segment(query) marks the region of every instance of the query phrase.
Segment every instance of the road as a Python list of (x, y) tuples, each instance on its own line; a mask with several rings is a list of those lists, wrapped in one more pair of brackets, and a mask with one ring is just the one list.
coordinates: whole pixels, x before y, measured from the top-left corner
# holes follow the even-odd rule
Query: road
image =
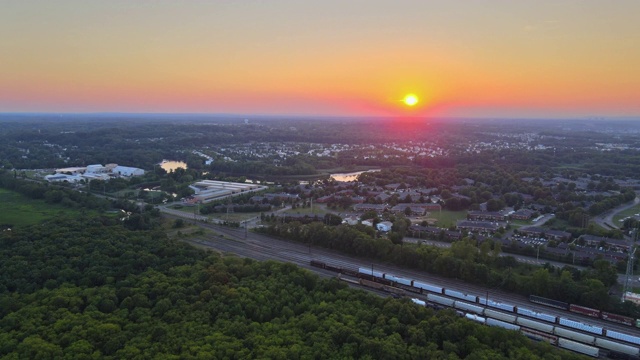
[(606, 229), (610, 229), (612, 227), (616, 229), (620, 228), (619, 224), (614, 223), (613, 218), (617, 214), (630, 208), (640, 203), (640, 198), (636, 197), (632, 202), (625, 204), (619, 206), (600, 215), (593, 218), (593, 221), (600, 226)]
[[(172, 209), (171, 206), (178, 205), (183, 205), (180, 201), (157, 206), (158, 209), (163, 213), (178, 217), (184, 218), (186, 220), (195, 220), (203, 222), (208, 222), (216, 224), (223, 224), (225, 220), (196, 214), (197, 206), (193, 206), (193, 213)], [(261, 217), (256, 216), (242, 221), (240, 223), (242, 227), (253, 228), (257, 227)], [(278, 214), (291, 209), (290, 205), (284, 207), (264, 214), (266, 215)]]
[(186, 241), (200, 247), (236, 254), (240, 256), (263, 261), (270, 260), (289, 262), (322, 274), (326, 276), (336, 274), (312, 267), (309, 264), (312, 259), (324, 262), (335, 266), (356, 269), (360, 267), (372, 268), (376, 271), (384, 272), (411, 279), (419, 280), (440, 286), (470, 294), (486, 297), (494, 301), (502, 302), (583, 322), (598, 325), (640, 337), (640, 330), (621, 325), (583, 316), (530, 303), (526, 297), (516, 294), (467, 283), (460, 280), (427, 274), (421, 271), (409, 270), (388, 265), (366, 259), (353, 258), (330, 250), (313, 247), (302, 244), (277, 239), (239, 229), (223, 227), (208, 223), (197, 223), (202, 227), (213, 231), (216, 235), (209, 235), (191, 239)]

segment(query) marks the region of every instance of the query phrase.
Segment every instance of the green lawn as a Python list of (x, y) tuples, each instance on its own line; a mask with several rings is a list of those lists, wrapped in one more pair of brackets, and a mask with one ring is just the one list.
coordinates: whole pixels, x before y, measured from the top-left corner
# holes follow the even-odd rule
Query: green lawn
[(81, 215), (79, 210), (66, 208), (60, 205), (49, 204), (41, 200), (36, 200), (28, 198), (16, 192), (4, 189), (0, 189), (0, 224), (16, 227), (36, 224), (61, 214), (70, 215)]
[(430, 212), (429, 216), (427, 217), (435, 219), (438, 221), (437, 224), (440, 227), (447, 227), (456, 225), (457, 220), (462, 220), (466, 219), (467, 211), (453, 211), (443, 210), (439, 212), (437, 211)]
[(640, 213), (640, 204), (639, 204), (617, 214), (613, 217), (613, 223), (616, 225), (621, 226), (622, 224), (621, 220), (629, 216), (631, 216)]

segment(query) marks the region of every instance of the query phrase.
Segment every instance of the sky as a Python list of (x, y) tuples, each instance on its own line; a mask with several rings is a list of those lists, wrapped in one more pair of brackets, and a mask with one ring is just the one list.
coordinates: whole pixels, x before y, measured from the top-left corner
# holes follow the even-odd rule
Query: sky
[[(483, 0), (447, 1), (409, 0), (236, 1), (86, 0), (0, 0), (0, 112), (117, 112), (249, 114), (278, 115), (536, 118), (640, 117), (640, 1), (634, 0)], [(415, 94), (420, 101), (412, 107), (401, 100), (408, 94)]]

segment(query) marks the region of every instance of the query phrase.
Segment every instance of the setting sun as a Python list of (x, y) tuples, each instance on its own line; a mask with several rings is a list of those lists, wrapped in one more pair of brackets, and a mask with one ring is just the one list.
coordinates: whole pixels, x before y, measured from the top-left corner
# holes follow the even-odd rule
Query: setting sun
[(404, 97), (403, 102), (408, 106), (413, 106), (417, 104), (419, 100), (417, 96), (413, 94), (408, 94)]

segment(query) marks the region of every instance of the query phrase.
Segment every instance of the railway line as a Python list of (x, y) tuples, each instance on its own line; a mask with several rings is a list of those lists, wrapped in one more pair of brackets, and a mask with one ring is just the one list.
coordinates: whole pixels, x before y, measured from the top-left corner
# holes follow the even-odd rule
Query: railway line
[[(390, 273), (396, 276), (422, 280), (429, 283), (446, 284), (448, 288), (464, 293), (478, 294), (489, 301), (505, 302), (537, 312), (544, 312), (556, 317), (562, 317), (572, 321), (589, 324), (598, 327), (603, 327), (632, 336), (640, 336), (640, 330), (623, 324), (614, 323), (584, 315), (538, 305), (530, 302), (525, 297), (518, 295), (468, 284), (458, 280), (428, 275), (418, 271), (408, 270), (360, 259), (352, 258), (329, 250), (316, 248), (255, 233), (248, 233), (243, 229), (231, 228), (199, 223), (198, 225), (211, 230), (218, 234), (187, 240), (192, 244), (259, 260), (275, 260), (293, 263), (320, 273), (324, 276), (333, 276), (330, 272), (309, 266), (312, 260), (324, 262), (332, 266), (356, 269), (360, 267), (370, 268), (374, 271), (382, 273)], [(382, 294), (390, 292), (380, 289), (375, 289), (377, 293)], [(592, 341), (595, 345), (595, 336)]]

